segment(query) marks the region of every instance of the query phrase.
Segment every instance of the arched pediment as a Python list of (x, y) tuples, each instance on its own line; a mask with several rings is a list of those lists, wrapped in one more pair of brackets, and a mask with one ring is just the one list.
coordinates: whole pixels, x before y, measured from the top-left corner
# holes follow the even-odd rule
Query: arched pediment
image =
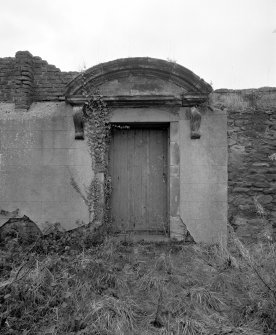
[(114, 104), (126, 103), (155, 104), (169, 103), (172, 104), (191, 105), (200, 103), (206, 100), (208, 95), (212, 90), (211, 86), (191, 71), (184, 67), (175, 63), (158, 59), (143, 57), (131, 58), (120, 59), (100, 64), (90, 68), (78, 76), (68, 83), (65, 95), (67, 101), (74, 104), (82, 103), (84, 99), (82, 94), (84, 81), (86, 82), (86, 88), (90, 89), (97, 88), (107, 101)]

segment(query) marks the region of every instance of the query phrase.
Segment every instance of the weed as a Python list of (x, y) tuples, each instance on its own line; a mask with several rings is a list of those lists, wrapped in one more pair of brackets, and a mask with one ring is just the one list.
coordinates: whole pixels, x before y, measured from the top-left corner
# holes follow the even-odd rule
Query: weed
[(223, 244), (211, 246), (201, 245), (181, 245), (177, 242), (148, 244), (142, 243), (126, 244), (108, 236), (100, 243), (86, 244), (85, 230), (78, 230), (69, 234), (51, 233), (50, 238), (42, 237), (30, 248), (11, 241), (2, 247), (1, 262), (4, 275), (0, 287), (0, 313), (1, 335), (16, 334), (53, 334), (57, 335), (70, 334), (140, 334), (188, 334), (258, 334), (264, 333), (271, 334), (276, 332), (275, 276), (276, 272), (275, 256), (276, 250), (274, 244), (260, 244), (248, 250), (232, 233), (230, 240), (232, 244), (227, 247)]

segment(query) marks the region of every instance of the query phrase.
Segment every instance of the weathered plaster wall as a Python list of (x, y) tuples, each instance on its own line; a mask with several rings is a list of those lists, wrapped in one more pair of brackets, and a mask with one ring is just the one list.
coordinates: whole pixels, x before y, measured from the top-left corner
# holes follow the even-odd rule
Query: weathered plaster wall
[(13, 211), (19, 208), (19, 216), (26, 215), (43, 229), (46, 225), (46, 221), (51, 224), (58, 222), (68, 229), (76, 227), (76, 221), (88, 223), (88, 209), (83, 200), (70, 183), (73, 177), (85, 195), (85, 185), (88, 186), (92, 177), (91, 160), (86, 141), (75, 141), (75, 133), (72, 115), (72, 107), (62, 102), (46, 102), (42, 103), (33, 103), (27, 112), (17, 112), (13, 103), (0, 103), (0, 150), (1, 158), (0, 171), (0, 210)]
[[(217, 90), (212, 95), (212, 104), (216, 109), (223, 110), (228, 115), (228, 186), (229, 204), (228, 217), (230, 222), (233, 226), (240, 237), (247, 242), (253, 242), (261, 238), (275, 238), (276, 224), (276, 161), (268, 158), (276, 152), (276, 88), (262, 88), (260, 89), (232, 91), (234, 90)], [(263, 207), (265, 211), (263, 218), (257, 213), (256, 203), (254, 203), (254, 196)]]
[(220, 110), (209, 111), (203, 115), (201, 125), (200, 131), (202, 135), (200, 139), (194, 140), (190, 140), (190, 126), (187, 120), (187, 111), (183, 108), (180, 115), (179, 128), (180, 170), (180, 214), (183, 221), (196, 241), (212, 242), (225, 239), (226, 234), (227, 212), (227, 118), (226, 113)]

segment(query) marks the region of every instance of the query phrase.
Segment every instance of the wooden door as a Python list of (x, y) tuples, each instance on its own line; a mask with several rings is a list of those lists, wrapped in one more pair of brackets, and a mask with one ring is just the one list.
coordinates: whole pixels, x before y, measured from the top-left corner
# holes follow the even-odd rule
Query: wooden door
[(140, 128), (130, 126), (129, 130), (114, 128), (110, 148), (110, 173), (112, 181), (111, 214), (113, 226), (114, 230), (118, 232), (127, 232), (132, 231), (141, 232), (164, 233), (168, 229), (167, 220), (167, 171), (168, 127)]

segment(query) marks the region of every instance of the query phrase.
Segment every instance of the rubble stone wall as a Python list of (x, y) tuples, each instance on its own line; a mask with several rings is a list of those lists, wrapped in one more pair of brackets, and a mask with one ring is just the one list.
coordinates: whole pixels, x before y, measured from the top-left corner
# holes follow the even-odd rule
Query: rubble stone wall
[(25, 110), (29, 108), (32, 102), (45, 101), (60, 101), (64, 100), (64, 93), (66, 84), (74, 78), (79, 73), (75, 72), (63, 72), (58, 69), (54, 65), (50, 65), (39, 57), (34, 57), (27, 51), (18, 51), (14, 57), (0, 58), (0, 102), (15, 103), (15, 108)]
[(276, 88), (260, 88), (261, 89), (238, 90), (240, 91), (228, 90), (217, 90), (212, 95), (212, 104), (214, 108), (219, 108), (227, 111), (228, 121), (228, 207), (228, 219), (235, 229), (237, 233), (243, 240), (251, 242), (261, 238), (272, 238), (276, 230), (276, 160), (273, 160), (273, 154), (276, 153)]

